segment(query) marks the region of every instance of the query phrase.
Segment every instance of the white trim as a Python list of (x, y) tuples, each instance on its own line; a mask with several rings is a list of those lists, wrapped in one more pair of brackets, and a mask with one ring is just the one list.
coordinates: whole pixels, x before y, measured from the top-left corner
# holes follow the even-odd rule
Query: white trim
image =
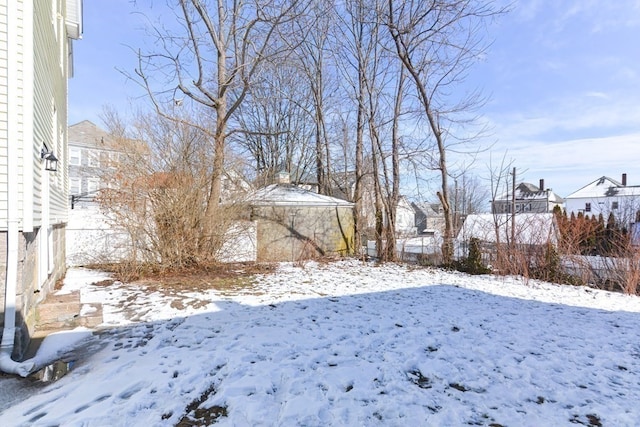
[(84, 150), (87, 154), (88, 161), (87, 166), (96, 168), (100, 167), (99, 151), (97, 150)]
[(74, 39), (78, 39), (82, 38), (83, 28), (83, 15), (82, 10), (83, 4), (82, 0), (66, 0), (66, 18), (65, 22), (67, 34), (70, 38)]
[(70, 177), (69, 182), (70, 183), (69, 187), (69, 191), (71, 195), (78, 195), (82, 193), (82, 181), (80, 177)]
[[(78, 147), (74, 147), (70, 146), (69, 149), (69, 166), (81, 166), (82, 162), (82, 149)], [(74, 159), (78, 159), (75, 162)]]
[(32, 232), (34, 228), (34, 214), (33, 210), (35, 189), (34, 186), (34, 166), (39, 160), (38, 153), (34, 153), (34, 62), (32, 54), (26, 54), (34, 51), (33, 28), (33, 2), (27, 1), (22, 3), (24, 17), (28, 18), (22, 20), (23, 32), (22, 36), (23, 44), (23, 68), (22, 73), (23, 77), (22, 81), (23, 105), (22, 117), (23, 129), (23, 185), (22, 230), (25, 232)]
[(98, 178), (88, 178), (87, 181), (87, 192), (91, 194), (95, 192), (100, 189), (100, 179)]

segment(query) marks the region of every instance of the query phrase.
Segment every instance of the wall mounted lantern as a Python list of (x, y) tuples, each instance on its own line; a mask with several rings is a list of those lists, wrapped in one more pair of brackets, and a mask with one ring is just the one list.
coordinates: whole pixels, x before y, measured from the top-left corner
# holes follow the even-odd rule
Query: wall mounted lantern
[(53, 151), (48, 150), (46, 146), (43, 146), (41, 153), (41, 158), (45, 163), (45, 170), (54, 172), (57, 171), (58, 161), (57, 157), (54, 155)]

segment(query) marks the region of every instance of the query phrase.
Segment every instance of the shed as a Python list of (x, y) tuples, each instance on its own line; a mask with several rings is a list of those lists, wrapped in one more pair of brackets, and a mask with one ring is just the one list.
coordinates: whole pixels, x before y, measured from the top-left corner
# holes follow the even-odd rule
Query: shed
[(251, 212), (251, 220), (257, 223), (257, 261), (292, 261), (330, 255), (348, 255), (353, 253), (354, 222), (353, 211), (354, 203), (340, 199), (318, 194), (291, 184), (272, 184), (257, 191), (248, 197), (248, 202)]

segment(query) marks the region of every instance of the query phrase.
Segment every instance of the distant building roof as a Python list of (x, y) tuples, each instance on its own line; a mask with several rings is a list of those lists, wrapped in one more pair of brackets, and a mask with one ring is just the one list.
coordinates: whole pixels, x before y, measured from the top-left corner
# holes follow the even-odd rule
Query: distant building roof
[(443, 216), (442, 208), (441, 203), (435, 203), (423, 202), (419, 203), (413, 202), (411, 204), (413, 208), (418, 214), (422, 214), (428, 217), (439, 216)]
[(249, 196), (247, 200), (250, 205), (255, 206), (336, 206), (352, 207), (353, 203), (340, 199), (319, 194), (299, 187), (291, 184), (273, 184), (258, 190)]
[[(545, 189), (541, 190), (538, 186), (530, 183), (522, 182), (515, 188), (515, 199), (519, 201), (526, 200), (538, 200), (542, 199), (557, 203), (562, 203), (564, 200), (550, 189)], [(513, 194), (505, 193), (495, 200), (502, 201), (511, 200)]]
[(117, 147), (115, 139), (107, 132), (88, 120), (85, 120), (68, 127), (68, 143), (72, 146), (80, 146), (101, 149), (113, 150)]
[(628, 186), (606, 176), (602, 176), (566, 197), (567, 199), (584, 198), (593, 198), (619, 196), (640, 196), (640, 186), (636, 185)]

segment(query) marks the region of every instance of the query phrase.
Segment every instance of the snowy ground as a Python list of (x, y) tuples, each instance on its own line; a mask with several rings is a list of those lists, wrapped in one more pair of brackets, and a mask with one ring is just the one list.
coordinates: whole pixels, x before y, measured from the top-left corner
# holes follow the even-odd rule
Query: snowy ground
[(640, 421), (640, 298), (595, 290), (489, 276), (478, 276), (390, 265), (380, 267), (347, 261), (327, 265), (281, 266), (277, 274), (259, 277), (252, 285), (230, 291), (172, 292), (116, 283), (108, 287), (89, 284), (100, 279), (96, 273), (78, 269), (70, 270), (63, 290), (81, 288), (83, 302), (102, 301), (107, 330), (86, 338), (86, 331), (74, 331), (38, 355), (40, 363), (55, 356), (51, 349), (80, 338), (85, 338), (72, 354), (77, 360), (73, 370), (61, 380), (30, 389), (28, 396), (0, 413), (0, 425), (123, 426), (174, 426), (189, 416), (202, 426), (211, 422), (232, 426), (449, 426), (472, 425), (501, 426), (636, 426)]

